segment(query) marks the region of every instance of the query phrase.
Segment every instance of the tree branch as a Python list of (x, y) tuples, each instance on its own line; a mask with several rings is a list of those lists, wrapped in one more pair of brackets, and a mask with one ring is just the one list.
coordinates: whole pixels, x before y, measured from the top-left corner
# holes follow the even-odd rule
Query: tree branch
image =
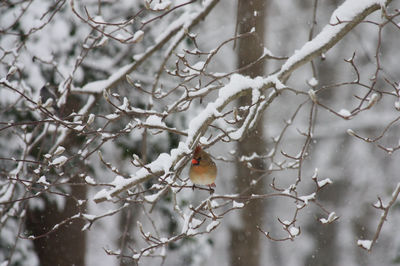
[[(181, 142), (178, 149), (173, 149), (170, 154), (162, 154), (154, 161), (146, 166), (153, 171), (150, 172), (143, 168), (137, 172), (129, 179), (124, 180), (115, 187), (109, 190), (103, 189), (94, 196), (94, 202), (99, 203), (108, 200), (122, 192), (131, 188), (140, 183), (150, 179), (156, 175), (160, 177), (167, 173), (178, 172), (184, 167), (188, 160), (188, 156), (192, 151), (213, 121), (217, 118), (219, 113), (230, 103), (242, 96), (252, 93), (259, 89), (262, 93), (273, 87), (276, 89), (264, 100), (267, 104), (260, 104), (264, 110), (278, 96), (280, 91), (287, 88), (282, 82), (286, 81), (292, 72), (304, 64), (328, 50), (338, 42), (367, 16), (381, 7), (379, 1), (359, 2), (348, 0), (334, 11), (331, 17), (331, 24), (326, 25), (320, 33), (312, 40), (306, 43), (298, 50), (284, 63), (279, 71), (265, 78), (259, 77), (253, 79), (236, 74), (232, 75), (229, 83), (220, 89), (218, 97), (215, 101), (208, 104), (207, 107), (194, 118), (189, 125), (188, 130), (188, 137), (185, 143)], [(128, 68), (125, 74), (135, 69), (135, 66)], [(165, 159), (169, 160), (168, 164), (171, 167), (165, 168)], [(392, 0), (387, 0), (385, 4), (389, 4)]]

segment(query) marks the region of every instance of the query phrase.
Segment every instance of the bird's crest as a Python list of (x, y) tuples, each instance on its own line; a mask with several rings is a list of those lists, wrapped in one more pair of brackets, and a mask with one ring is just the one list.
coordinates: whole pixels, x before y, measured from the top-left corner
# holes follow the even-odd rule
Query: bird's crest
[(201, 150), (202, 150), (200, 145), (198, 145), (195, 149), (194, 153), (195, 155), (199, 154)]

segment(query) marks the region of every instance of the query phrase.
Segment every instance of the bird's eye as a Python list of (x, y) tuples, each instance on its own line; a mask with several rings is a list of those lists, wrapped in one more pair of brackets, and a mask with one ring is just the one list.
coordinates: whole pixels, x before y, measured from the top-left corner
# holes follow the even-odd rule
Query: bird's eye
[(198, 160), (199, 162), (201, 159), (201, 157), (199, 157)]

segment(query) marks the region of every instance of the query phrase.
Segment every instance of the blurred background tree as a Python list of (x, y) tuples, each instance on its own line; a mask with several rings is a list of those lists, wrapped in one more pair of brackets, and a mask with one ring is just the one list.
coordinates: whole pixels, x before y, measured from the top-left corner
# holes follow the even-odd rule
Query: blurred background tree
[[(238, 73), (254, 78), (258, 76), (262, 76), (266, 73), (264, 60), (254, 64), (264, 53), (264, 46), (267, 1), (238, 1), (237, 12), (237, 20), (236, 25), (238, 34), (244, 34), (254, 30), (255, 34), (246, 38), (242, 38), (237, 41), (237, 68), (242, 70)], [(256, 226), (262, 223), (263, 219), (263, 214), (267, 212), (263, 201), (254, 201), (247, 206), (241, 213), (240, 222), (241, 226), (232, 229), (230, 243), (231, 247), (230, 254), (231, 265), (260, 265), (261, 248), (260, 241), (261, 236)], [(264, 188), (267, 181), (260, 177), (263, 173), (243, 166), (243, 162), (238, 162), (236, 168), (235, 185), (236, 193), (240, 193), (245, 190), (247, 195), (256, 194), (261, 194), (265, 192)], [(264, 134), (264, 125), (260, 122), (252, 131), (247, 133), (243, 140), (237, 142), (237, 155), (239, 159), (242, 156), (252, 156), (252, 154), (261, 154), (265, 153), (266, 141)], [(265, 170), (264, 162), (260, 159), (252, 161), (252, 167), (258, 170)], [(238, 107), (251, 105), (251, 95), (239, 99)]]

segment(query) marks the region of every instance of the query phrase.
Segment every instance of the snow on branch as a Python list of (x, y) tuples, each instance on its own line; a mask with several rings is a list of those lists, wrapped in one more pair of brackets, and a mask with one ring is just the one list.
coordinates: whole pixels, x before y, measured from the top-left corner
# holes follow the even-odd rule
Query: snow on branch
[(375, 208), (383, 211), (383, 213), (380, 218), (379, 223), (376, 230), (372, 240), (359, 240), (357, 241), (357, 245), (364, 249), (368, 250), (366, 251), (371, 251), (373, 246), (377, 241), (378, 238), (380, 234), (384, 223), (387, 219), (388, 214), (389, 210), (396, 201), (398, 198), (400, 191), (400, 183), (398, 183), (395, 189), (392, 194), (392, 198), (386, 206), (378, 196), (378, 202), (377, 202), (373, 205)]
[[(271, 79), (264, 79), (260, 77), (255, 79), (248, 78), (238, 74), (234, 74), (229, 83), (219, 90), (219, 94), (215, 102), (209, 103), (205, 109), (192, 120), (187, 131), (188, 135), (186, 142), (180, 142), (178, 148), (172, 150), (170, 155), (165, 153), (161, 154), (156, 160), (148, 164), (133, 175), (128, 179), (119, 180), (122, 182), (113, 182), (115, 187), (109, 190), (103, 189), (94, 196), (94, 201), (98, 203), (103, 201), (108, 200), (122, 192), (155, 176), (163, 176), (164, 179), (170, 176), (170, 171), (173, 172), (178, 169), (183, 168), (187, 161), (186, 158), (196, 146), (200, 138), (206, 131), (208, 127), (218, 116), (225, 106), (242, 95), (253, 92), (259, 94), (258, 90), (267, 86), (271, 87), (273, 83)], [(275, 97), (278, 93), (274, 93), (269, 97)]]
[(205, 5), (202, 10), (192, 13), (190, 10), (189, 13), (185, 12), (177, 21), (180, 23), (173, 23), (165, 30), (163, 35), (159, 38), (155, 44), (147, 48), (145, 52), (134, 57), (135, 62), (126, 65), (122, 67), (116, 72), (107, 79), (103, 80), (95, 81), (87, 84), (81, 88), (76, 88), (72, 91), (78, 93), (98, 94), (103, 92), (103, 91), (115, 86), (116, 84), (124, 79), (126, 75), (130, 73), (136, 69), (148, 58), (155, 52), (157, 51), (181, 30), (189, 30), (199, 23), (203, 19), (204, 19), (213, 8), (220, 0), (211, 0)]
[(361, 1), (355, 0), (347, 0), (334, 11), (330, 19), (330, 23), (323, 28), (321, 32), (310, 41), (306, 43), (289, 58), (281, 68), (280, 72), (277, 74), (282, 81), (287, 80), (291, 73), (300, 66), (310, 61), (315, 57), (327, 51), (343, 38), (350, 31), (367, 17), (368, 15), (384, 6), (388, 5), (392, 0), (365, 0)]
[[(240, 139), (247, 129), (252, 127), (262, 111), (277, 97), (280, 91), (286, 88), (282, 82), (286, 81), (294, 70), (331, 48), (367, 16), (384, 5), (390, 4), (391, 0), (384, 1), (378, 0), (359, 1), (355, 0), (348, 0), (335, 10), (331, 17), (330, 21), (315, 38), (305, 44), (291, 56), (287, 60), (278, 72), (265, 78), (258, 77), (253, 79), (236, 74), (232, 75), (228, 84), (222, 87), (216, 100), (210, 104), (191, 121), (187, 130), (188, 137), (185, 142), (180, 142), (178, 148), (172, 150), (170, 154), (163, 153), (154, 161), (146, 165), (127, 179), (119, 179), (119, 182), (112, 182), (114, 186), (112, 189), (104, 189), (95, 194), (94, 201), (97, 203), (109, 200), (120, 193), (156, 176), (161, 178), (171, 184), (174, 180), (174, 172), (180, 172), (188, 161), (188, 156), (192, 151), (213, 121), (215, 121), (226, 106), (243, 95), (253, 94), (253, 103), (260, 99), (248, 116), (243, 128), (229, 133), (235, 139)], [(111, 87), (135, 69), (140, 63), (171, 38), (178, 29), (186, 25), (190, 28), (206, 15), (218, 1), (213, 0), (203, 10), (193, 17), (190, 23), (182, 24), (172, 29), (156, 44), (148, 49), (144, 54), (137, 58), (138, 61), (123, 68), (107, 80), (88, 84), (78, 91), (87, 93), (100, 92)], [(272, 87), (276, 88), (266, 98), (262, 95), (266, 90)], [(97, 89), (92, 89), (95, 84)]]

